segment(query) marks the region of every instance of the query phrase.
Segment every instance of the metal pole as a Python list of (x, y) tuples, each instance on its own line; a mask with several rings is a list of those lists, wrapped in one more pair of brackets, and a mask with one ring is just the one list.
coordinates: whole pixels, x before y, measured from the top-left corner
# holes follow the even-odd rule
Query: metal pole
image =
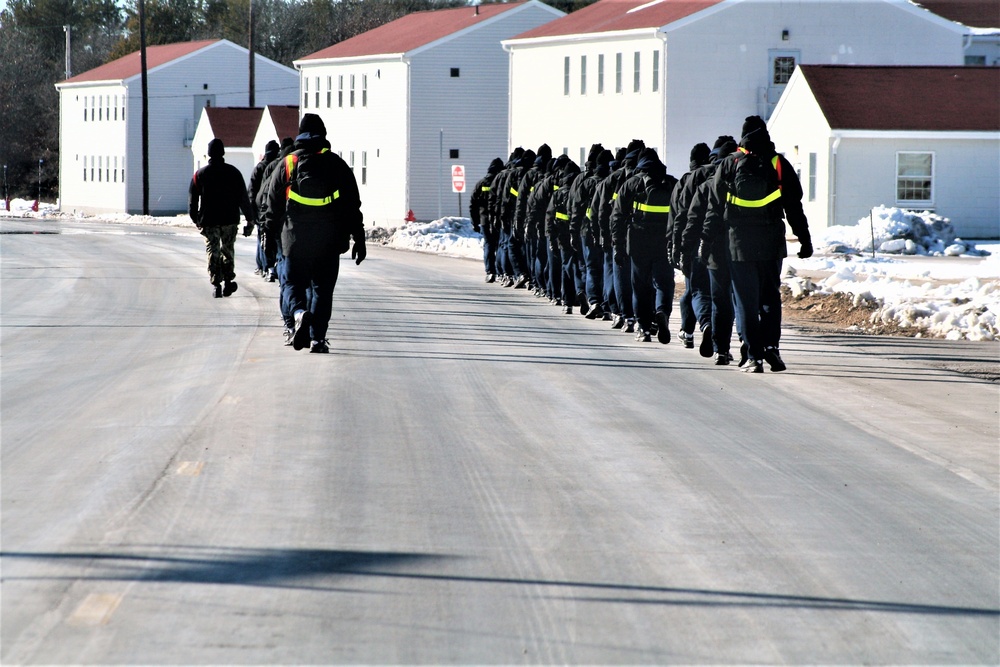
[(255, 34), (254, 27), (254, 1), (250, 0), (249, 5), (249, 21), (248, 38), (249, 44), (248, 48), (249, 52), (249, 96), (248, 105), (251, 109), (255, 107), (255, 61), (254, 38)]
[(149, 215), (149, 175), (148, 152), (148, 87), (145, 16), (144, 0), (137, 0), (140, 29), (141, 92), (142, 102), (141, 124), (142, 168), (142, 199), (143, 215)]
[(870, 221), (872, 244), (872, 254), (873, 260), (876, 255), (875, 240), (873, 220), (873, 208), (870, 211)]
[(41, 197), (41, 171), (42, 167), (43, 159), (39, 159), (38, 162), (38, 200), (40, 203)]
[(65, 33), (65, 78), (68, 80), (71, 76), (71, 25), (65, 25), (63, 26)]
[(438, 196), (438, 218), (442, 218), (442, 185), (440, 175), (443, 174), (443, 128), (439, 132), (439, 163)]

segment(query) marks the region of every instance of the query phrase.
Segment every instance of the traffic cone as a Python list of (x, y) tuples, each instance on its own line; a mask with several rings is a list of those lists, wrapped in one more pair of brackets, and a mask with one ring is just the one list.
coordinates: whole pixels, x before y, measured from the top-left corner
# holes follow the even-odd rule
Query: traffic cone
[(33, 204), (31, 208), (32, 211), (37, 212), (39, 209), (39, 201), (36, 199), (33, 203)]

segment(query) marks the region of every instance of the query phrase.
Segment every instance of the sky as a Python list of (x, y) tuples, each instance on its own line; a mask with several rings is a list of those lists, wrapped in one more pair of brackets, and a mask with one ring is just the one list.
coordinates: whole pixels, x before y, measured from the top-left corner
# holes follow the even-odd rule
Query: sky
[[(936, 215), (883, 207), (875, 209), (872, 221), (866, 217), (855, 225), (812, 230), (815, 256), (804, 260), (795, 256), (797, 244), (789, 244), (789, 257), (785, 259), (783, 282), (795, 293), (845, 293), (856, 302), (866, 301), (877, 305), (875, 316), (887, 321), (928, 331), (934, 336), (957, 340), (1000, 341), (1000, 241), (965, 241), (955, 238), (950, 222)], [(482, 263), (482, 240), (467, 217), (447, 217), (427, 223), (410, 223), (394, 230), (386, 245), (402, 250), (432, 253)], [(192, 227), (189, 216), (157, 217), (110, 214), (83, 218), (101, 222)], [(52, 204), (42, 204), (38, 213), (31, 211), (32, 201), (12, 200), (11, 215), (55, 219), (81, 218), (60, 212)], [(890, 253), (879, 249), (895, 247), (904, 235), (911, 237), (910, 254)], [(873, 236), (877, 250), (873, 258), (871, 250)]]

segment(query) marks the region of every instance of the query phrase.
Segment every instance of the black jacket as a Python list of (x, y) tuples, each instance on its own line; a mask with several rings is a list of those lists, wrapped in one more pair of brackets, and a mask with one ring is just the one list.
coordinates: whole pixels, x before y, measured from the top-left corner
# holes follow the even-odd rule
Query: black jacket
[(619, 189), (612, 208), (610, 219), (610, 229), (616, 254), (620, 249), (625, 249), (630, 257), (648, 257), (662, 258), (667, 257), (668, 234), (671, 216), (666, 216), (662, 223), (652, 224), (637, 224), (634, 203), (646, 203), (647, 180), (652, 180), (668, 190), (671, 197), (678, 181), (661, 167), (648, 170), (636, 171)]
[(279, 155), (279, 150), (271, 150), (265, 152), (264, 156), (255, 166), (251, 173), (248, 188), (248, 196), (252, 205), (257, 206), (257, 198), (265, 182), (264, 175), (267, 168)]
[[(715, 173), (716, 164), (707, 164), (694, 167), (680, 178), (671, 203), (672, 222), (668, 246), (672, 262), (679, 267), (682, 255), (692, 257), (697, 254), (699, 236), (686, 233), (690, 220), (688, 214), (699, 186), (711, 177)], [(699, 234), (701, 226), (699, 222)]]
[(574, 163), (570, 163), (554, 182), (552, 195), (548, 203), (545, 218), (545, 234), (548, 238), (548, 245), (553, 248), (558, 247), (565, 253), (572, 252), (572, 242), (570, 232), (569, 206), (570, 186), (579, 173), (579, 167)]
[(250, 223), (257, 220), (247, 194), (246, 185), (240, 172), (236, 167), (225, 163), (224, 158), (210, 158), (208, 165), (196, 171), (189, 186), (188, 214), (198, 228), (238, 225), (240, 211)]
[[(350, 238), (362, 243), (364, 239), (364, 229), (359, 192), (354, 173), (344, 160), (324, 147), (322, 140), (313, 138), (295, 142), (293, 176), (290, 182), (287, 158), (279, 163), (268, 184), (268, 207), (265, 214), (266, 234), (273, 236), (280, 235), (282, 251), (288, 257), (325, 257), (346, 252), (350, 246)], [(298, 194), (317, 199), (328, 197), (332, 200), (325, 205), (306, 205), (289, 197), (289, 185), (293, 192), (309, 183), (316, 183), (323, 191), (312, 190)]]
[(777, 155), (781, 197), (751, 214), (731, 212), (726, 197), (732, 190), (738, 160), (747, 152), (758, 154), (768, 162), (777, 154), (769, 139), (741, 146), (741, 150), (723, 159), (710, 182), (706, 214), (702, 236), (709, 241), (728, 234), (729, 253), (731, 261), (763, 261), (781, 259), (787, 256), (784, 219), (788, 221), (793, 233), (804, 242), (810, 239), (808, 224), (801, 205), (802, 189), (794, 168), (783, 156)]

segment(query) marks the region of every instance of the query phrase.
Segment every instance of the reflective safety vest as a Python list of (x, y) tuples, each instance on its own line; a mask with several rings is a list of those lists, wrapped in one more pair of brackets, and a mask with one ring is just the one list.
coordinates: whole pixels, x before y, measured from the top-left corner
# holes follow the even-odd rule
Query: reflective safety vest
[[(292, 190), (292, 186), (294, 171), (299, 157), (293, 153), (286, 156), (286, 168), (288, 183), (286, 190), (286, 199), (308, 206), (318, 207), (327, 205), (338, 199), (340, 195), (339, 190), (335, 190), (331, 195), (321, 198), (316, 198), (306, 197)], [(323, 148), (319, 153), (326, 153), (329, 149)]]
[[(781, 163), (777, 154), (772, 159), (771, 163), (777, 174), (778, 178), (778, 189), (772, 192), (760, 199), (750, 200), (737, 197), (731, 193), (727, 193), (727, 202), (739, 207), (748, 208), (760, 208), (764, 207), (780, 198), (781, 194), (781, 184), (782, 176)], [(749, 154), (746, 149), (741, 147), (736, 150), (745, 154)]]
[(558, 212), (559, 211), (555, 212), (555, 218), (558, 220), (563, 220), (568, 221), (570, 216), (566, 213)]
[(633, 202), (633, 209), (636, 210), (647, 213), (666, 214), (670, 213), (670, 205), (652, 205), (640, 202)]

